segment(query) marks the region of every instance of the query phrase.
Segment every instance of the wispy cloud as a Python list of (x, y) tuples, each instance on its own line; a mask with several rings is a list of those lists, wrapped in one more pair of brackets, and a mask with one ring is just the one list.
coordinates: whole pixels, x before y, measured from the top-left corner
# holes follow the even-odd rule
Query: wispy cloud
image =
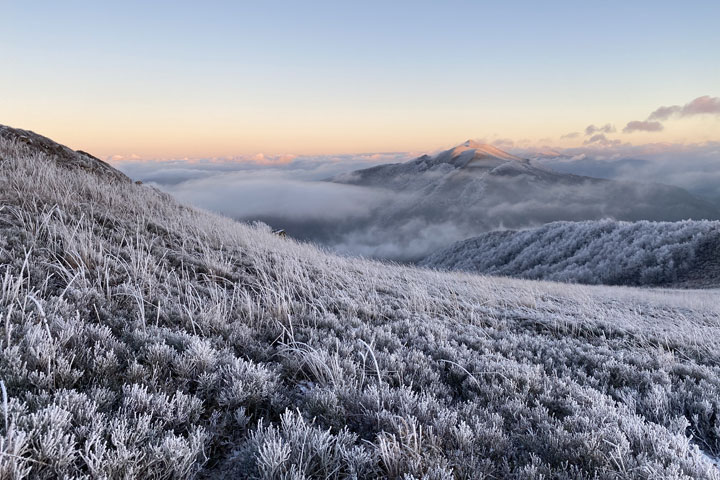
[(675, 114), (681, 111), (682, 107), (676, 105), (674, 106), (664, 106), (660, 107), (650, 114), (648, 118), (650, 120), (666, 120)]
[(515, 143), (512, 139), (505, 138), (502, 138), (492, 141), (492, 145), (493, 145), (501, 149), (509, 149), (514, 147)]
[(610, 124), (605, 125), (601, 126), (590, 125), (585, 128), (585, 135), (590, 136), (588, 135), (593, 135), (597, 133), (614, 133), (616, 130), (614, 126)]
[(688, 103), (683, 106), (677, 105), (660, 107), (650, 114), (647, 120), (666, 120), (675, 115), (682, 117), (692, 116), (702, 114), (711, 114), (720, 115), (720, 97), (711, 97), (706, 95), (697, 98)]
[(704, 114), (716, 115), (720, 115), (720, 97), (711, 97), (706, 95), (699, 97), (684, 105), (661, 106), (651, 113), (648, 117), (646, 121), (630, 121), (623, 130), (624, 133), (630, 133), (638, 131), (654, 132), (663, 131), (663, 126), (660, 122), (665, 121), (673, 117), (686, 117)]
[(642, 131), (653, 132), (662, 131), (664, 127), (660, 122), (654, 121), (630, 121), (623, 129), (623, 133), (630, 133), (636, 131)]
[(600, 133), (594, 135), (588, 139), (586, 139), (583, 143), (586, 145), (592, 144), (596, 144), (606, 146), (619, 145), (622, 141), (615, 139), (608, 139), (604, 133)]
[(580, 134), (579, 132), (571, 132), (559, 137), (562, 139), (572, 139), (577, 138), (581, 135)]

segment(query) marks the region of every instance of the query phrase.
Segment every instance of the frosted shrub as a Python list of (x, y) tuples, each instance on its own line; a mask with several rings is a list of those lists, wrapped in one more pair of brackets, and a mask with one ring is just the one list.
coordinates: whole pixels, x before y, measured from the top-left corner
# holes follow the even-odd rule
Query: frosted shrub
[(576, 222), (555, 222), (531, 230), (493, 232), (459, 242), (432, 254), (420, 262), (424, 266), (441, 269), (460, 270), (537, 279), (594, 284), (649, 285), (720, 285), (720, 262), (717, 258), (720, 251), (720, 221), (647, 222), (628, 222), (603, 220)]
[(336, 434), (321, 429), (306, 421), (298, 412), (287, 411), (282, 415), (279, 427), (272, 426), (264, 427), (261, 423), (250, 436), (245, 446), (236, 453), (231, 463), (238, 473), (264, 479), (343, 478), (364, 478), (375, 470), (372, 457), (363, 446), (356, 446), (357, 438), (346, 430), (342, 430)]

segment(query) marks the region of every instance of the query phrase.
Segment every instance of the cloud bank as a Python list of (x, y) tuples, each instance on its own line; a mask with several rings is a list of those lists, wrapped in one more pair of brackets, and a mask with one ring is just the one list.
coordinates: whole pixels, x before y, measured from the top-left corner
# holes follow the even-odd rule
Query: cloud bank
[(159, 160), (125, 159), (120, 160), (109, 158), (109, 162), (132, 178), (148, 183), (155, 183), (161, 185), (174, 185), (191, 180), (235, 173), (250, 177), (265, 176), (278, 176), (296, 180), (321, 180), (349, 170), (365, 168), (384, 163), (403, 162), (417, 155), (411, 152), (401, 152), (399, 153), (381, 153), (345, 155), (299, 156), (287, 154), (271, 156), (260, 154), (248, 156), (213, 158)]
[(626, 143), (609, 146), (595, 144), (558, 150), (552, 155), (540, 155), (529, 151), (521, 152), (525, 156), (533, 158), (533, 162), (561, 172), (611, 179), (654, 182), (679, 186), (720, 206), (720, 142), (707, 142), (696, 144), (680, 144), (656, 143), (641, 145), (633, 145)]

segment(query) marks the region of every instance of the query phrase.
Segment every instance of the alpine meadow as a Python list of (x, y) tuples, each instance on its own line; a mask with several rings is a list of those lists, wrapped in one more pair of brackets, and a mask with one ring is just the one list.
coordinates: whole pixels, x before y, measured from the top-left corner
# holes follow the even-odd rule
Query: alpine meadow
[(590, 2), (510, 0), (382, 1), (191, 1), (58, 2), (4, 2), (0, 10), (0, 480), (720, 480), (720, 49), (720, 1), (622, 1)]

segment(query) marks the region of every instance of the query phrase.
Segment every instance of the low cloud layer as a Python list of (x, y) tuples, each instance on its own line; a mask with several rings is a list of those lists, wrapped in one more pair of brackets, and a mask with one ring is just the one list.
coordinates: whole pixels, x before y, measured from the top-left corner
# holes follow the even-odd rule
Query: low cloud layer
[(301, 156), (289, 155), (268, 156), (261, 154), (243, 157), (158, 160), (124, 159), (120, 160), (107, 159), (116, 167), (134, 179), (161, 185), (174, 185), (191, 180), (237, 173), (239, 177), (249, 179), (259, 176), (276, 176), (296, 180), (321, 180), (351, 170), (365, 168), (384, 163), (403, 162), (418, 155), (412, 153), (403, 152), (399, 153), (383, 153), (348, 155)]
[[(579, 220), (612, 217), (665, 219), (670, 214), (685, 218), (681, 213), (672, 213), (673, 206), (686, 201), (655, 191), (645, 192), (643, 186), (616, 190), (606, 184), (584, 181), (562, 184), (528, 183), (524, 176), (501, 176), (479, 190), (457, 177), (444, 177), (447, 169), (427, 172), (427, 181), (439, 188), (413, 190), (409, 193), (398, 193), (391, 189), (325, 182), (329, 177), (380, 164), (403, 162), (417, 156), (415, 152), (386, 154), (281, 158), (179, 160), (160, 162), (127, 160), (113, 163), (131, 177), (161, 188), (182, 201), (244, 221), (260, 220), (276, 228), (285, 228), (292, 237), (318, 242), (340, 253), (386, 258), (402, 261), (417, 259), (436, 249), (489, 230), (530, 227), (557, 220)], [(559, 171), (598, 177), (677, 184), (709, 198), (720, 197), (719, 143), (692, 147), (660, 145), (634, 147), (606, 137), (605, 133), (596, 133), (585, 140), (584, 147), (544, 152), (535, 162)], [(509, 151), (527, 158), (533, 153), (515, 148)], [(513, 141), (501, 139), (495, 142), (509, 147)]]
[(326, 219), (332, 221), (366, 218), (369, 212), (386, 202), (394, 200), (389, 192), (327, 182), (294, 180), (281, 175), (265, 175), (254, 173), (249, 175), (245, 172), (186, 181), (175, 185), (166, 185), (164, 189), (180, 200), (192, 204), (236, 218), (245, 219), (259, 219), (283, 216), (304, 222)]
[(412, 208), (418, 197), (389, 190), (324, 181), (330, 177), (379, 164), (403, 162), (418, 155), (411, 153), (390, 154), (304, 157), (285, 163), (229, 160), (180, 160), (160, 162), (129, 161), (114, 164), (131, 177), (162, 189), (181, 201), (243, 221), (262, 221), (276, 228), (284, 228), (291, 236), (324, 245), (341, 254), (356, 255), (404, 260), (422, 256), (430, 251), (476, 233), (459, 227), (452, 222), (432, 221), (417, 217), (389, 220), (384, 212)]
[(678, 186), (720, 206), (720, 142), (707, 142), (698, 144), (678, 144), (656, 143), (635, 146), (627, 143), (610, 146), (591, 145), (557, 150), (557, 155), (536, 155), (529, 151), (522, 152), (525, 156), (534, 157), (534, 162), (561, 172), (604, 178), (625, 180), (654, 182)]
[(349, 170), (365, 168), (384, 163), (406, 161), (410, 153), (382, 153), (380, 154), (301, 157), (282, 160), (288, 156), (209, 159), (158, 161), (130, 161), (114, 162), (115, 166), (132, 178), (158, 187), (182, 201), (238, 219), (290, 218), (298, 222), (309, 222), (325, 219), (333, 221), (364, 218), (381, 203), (391, 201), (387, 192), (321, 181)]

